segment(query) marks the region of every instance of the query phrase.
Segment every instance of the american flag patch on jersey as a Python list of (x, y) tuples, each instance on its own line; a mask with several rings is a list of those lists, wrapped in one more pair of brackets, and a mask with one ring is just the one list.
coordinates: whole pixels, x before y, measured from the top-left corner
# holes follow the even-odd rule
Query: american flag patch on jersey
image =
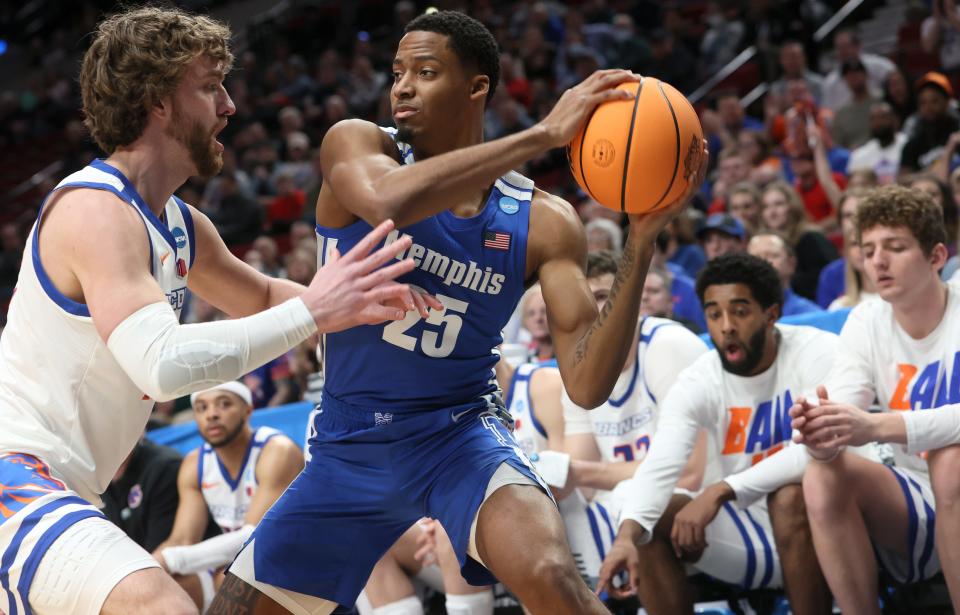
[(507, 251), (510, 249), (511, 234), (506, 232), (498, 231), (485, 231), (483, 244), (485, 248), (489, 248)]

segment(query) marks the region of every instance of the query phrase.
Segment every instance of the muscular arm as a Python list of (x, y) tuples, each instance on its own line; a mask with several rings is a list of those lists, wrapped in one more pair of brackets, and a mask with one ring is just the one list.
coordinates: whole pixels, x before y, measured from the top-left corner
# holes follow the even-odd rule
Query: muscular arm
[(181, 464), (177, 480), (177, 488), (179, 495), (179, 502), (172, 530), (169, 536), (154, 551), (155, 556), (168, 547), (196, 544), (202, 538), (207, 527), (208, 519), (208, 510), (198, 484), (198, 450), (188, 454)]
[(264, 446), (256, 467), (257, 488), (254, 494), (244, 520), (245, 524), (255, 526), (303, 468), (304, 464), (303, 452), (294, 442), (285, 436), (279, 435), (271, 438)]

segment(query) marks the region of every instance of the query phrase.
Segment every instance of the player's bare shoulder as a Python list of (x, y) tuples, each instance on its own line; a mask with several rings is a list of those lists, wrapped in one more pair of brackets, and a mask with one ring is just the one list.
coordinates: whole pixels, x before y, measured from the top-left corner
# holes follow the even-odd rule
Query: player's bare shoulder
[(563, 198), (535, 188), (531, 204), (528, 239), (527, 279), (532, 278), (543, 264), (556, 258), (571, 258), (585, 262), (586, 254), (586, 240), (583, 226), (574, 207)]

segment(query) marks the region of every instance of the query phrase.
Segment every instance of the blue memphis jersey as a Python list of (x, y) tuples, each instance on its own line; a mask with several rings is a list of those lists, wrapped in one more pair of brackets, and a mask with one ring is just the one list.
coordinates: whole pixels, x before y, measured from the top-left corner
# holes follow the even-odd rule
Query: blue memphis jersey
[[(412, 238), (412, 247), (397, 258), (413, 258), (416, 268), (398, 280), (420, 288), (444, 303), (444, 311), (432, 310), (426, 320), (413, 310), (403, 320), (374, 326), (363, 326), (324, 336), (322, 342), (325, 376), (325, 394), (355, 406), (398, 410), (425, 410), (479, 403), (481, 397), (497, 389), (492, 370), (498, 359), (493, 350), (502, 340), (501, 333), (524, 291), (527, 239), (533, 181), (513, 171), (496, 180), (480, 213), (472, 218), (459, 218), (448, 210), (401, 229), (394, 230), (385, 241), (392, 242), (407, 234)], [(335, 247), (343, 255), (372, 229), (365, 221), (361, 220), (339, 229), (317, 226), (319, 264), (323, 265)], [(414, 163), (410, 147), (398, 142), (405, 164)]]

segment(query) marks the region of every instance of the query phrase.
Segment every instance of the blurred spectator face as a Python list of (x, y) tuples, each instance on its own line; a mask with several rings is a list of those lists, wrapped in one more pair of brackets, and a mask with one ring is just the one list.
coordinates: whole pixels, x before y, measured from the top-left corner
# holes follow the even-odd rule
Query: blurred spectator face
[(752, 238), (748, 245), (748, 253), (763, 259), (772, 265), (779, 275), (782, 287), (788, 289), (796, 268), (795, 258), (790, 255), (787, 247), (781, 238), (775, 235), (763, 234)]
[(898, 103), (904, 103), (909, 97), (909, 91), (907, 82), (903, 74), (898, 70), (893, 70), (888, 76), (886, 80), (886, 87), (891, 98)]
[(287, 138), (287, 158), (291, 161), (305, 161), (309, 153), (309, 147), (310, 143), (307, 135), (298, 131), (289, 134)]
[(894, 140), (897, 129), (897, 117), (893, 112), (890, 106), (885, 103), (872, 105), (870, 112), (870, 126), (871, 136), (877, 139), (883, 144), (889, 144)]
[(303, 118), (301, 112), (295, 107), (289, 106), (281, 109), (278, 115), (278, 119), (283, 133), (288, 133), (301, 130), (303, 126)]
[(602, 229), (598, 228), (592, 228), (587, 234), (587, 246), (588, 252), (593, 252), (603, 250), (613, 250), (614, 248), (612, 239), (608, 233)]
[(286, 259), (285, 267), (288, 279), (303, 285), (309, 285), (316, 272), (315, 258), (312, 254), (298, 249), (291, 252)]
[(839, 215), (842, 234), (845, 238), (852, 236), (855, 238), (856, 226), (856, 213), (860, 198), (851, 196), (844, 200)]
[(854, 59), (859, 57), (860, 47), (849, 32), (844, 31), (837, 34), (834, 40), (836, 57), (839, 63)]
[(799, 104), (808, 104), (813, 101), (813, 97), (808, 85), (804, 79), (791, 79), (787, 84), (787, 90), (786, 88), (788, 102), (791, 106)]
[(590, 198), (586, 198), (578, 205), (577, 209), (583, 223), (585, 224), (594, 219), (602, 218), (618, 223), (621, 217), (621, 213), (605, 207)]
[(739, 238), (717, 230), (707, 230), (702, 237), (702, 246), (707, 260), (709, 261), (723, 255), (742, 252), (744, 248), (742, 240)]
[(634, 36), (635, 26), (632, 18), (629, 14), (619, 13), (613, 18), (613, 37), (619, 42), (625, 42)]
[(917, 98), (918, 104), (918, 114), (924, 121), (935, 121), (946, 115), (949, 101), (946, 95), (938, 89), (934, 87), (925, 87), (919, 93)]
[(738, 96), (724, 96), (717, 101), (717, 111), (720, 116), (723, 123), (728, 129), (733, 129), (737, 130), (742, 127), (744, 114)]
[(719, 172), (720, 178), (724, 184), (728, 187), (740, 182), (745, 181), (749, 178), (750, 166), (742, 154), (728, 156), (719, 162)]
[(765, 192), (762, 197), (762, 209), (761, 218), (765, 227), (775, 231), (784, 231), (787, 227), (789, 223), (789, 214), (790, 206), (786, 196), (779, 190), (772, 189)]
[(810, 178), (815, 176), (815, 166), (811, 155), (802, 155), (791, 158), (791, 166), (795, 174), (798, 178), (805, 179)]
[(749, 232), (753, 232), (760, 224), (761, 220), (761, 209), (760, 205), (750, 193), (744, 192), (735, 192), (728, 197), (728, 210), (731, 215), (739, 220)]
[(0, 245), (2, 245), (2, 250), (6, 252), (19, 252), (23, 249), (24, 241), (20, 236), (18, 226), (14, 223), (8, 223), (0, 227)]
[(854, 94), (861, 94), (865, 92), (867, 87), (867, 73), (863, 70), (849, 70), (843, 74), (843, 79)]
[(942, 208), (944, 204), (943, 201), (943, 195), (938, 184), (934, 181), (928, 178), (919, 178), (912, 180), (909, 184), (909, 188), (919, 191), (929, 196)]
[(276, 191), (279, 196), (285, 196), (293, 193), (296, 189), (296, 187), (293, 179), (290, 175), (282, 174), (276, 179)]
[(651, 316), (669, 318), (672, 314), (673, 302), (672, 295), (665, 281), (658, 272), (650, 271), (646, 277), (643, 288), (643, 293), (641, 297), (640, 314), (644, 317)]
[(326, 100), (324, 104), (324, 113), (327, 124), (332, 125), (349, 117), (349, 112), (347, 103), (340, 95), (331, 95)]
[(258, 250), (254, 249), (250, 249), (245, 253), (243, 261), (261, 273), (265, 273), (267, 270), (266, 263), (262, 253)]
[(198, 394), (193, 405), (194, 413), (198, 428), (203, 439), (214, 448), (225, 446), (234, 440), (243, 430), (252, 411), (251, 407), (237, 395), (231, 392), (222, 390), (214, 390)]
[(261, 254), (265, 263), (272, 268), (278, 265), (277, 259), (279, 250), (277, 244), (272, 238), (265, 236), (260, 236), (254, 240), (252, 247)]
[(762, 151), (755, 134), (751, 131), (741, 131), (737, 137), (737, 147), (744, 159), (754, 166), (762, 162)]
[(784, 75), (788, 77), (802, 77), (806, 68), (806, 61), (803, 48), (799, 43), (789, 43), (782, 46), (780, 53), (780, 62)]
[(549, 339), (550, 335), (547, 320), (547, 315), (546, 306), (542, 294), (538, 289), (529, 291), (522, 309), (522, 326), (530, 333), (533, 340), (542, 340)]
[(848, 189), (857, 188), (870, 188), (878, 186), (878, 179), (875, 172), (870, 169), (859, 169), (851, 172), (850, 173), (847, 186)]
[(293, 246), (297, 246), (301, 240), (308, 239), (314, 242), (315, 236), (315, 232), (313, 227), (308, 222), (298, 221), (292, 224), (289, 232), (290, 238), (290, 244)]
[(598, 311), (602, 311), (604, 305), (609, 297), (614, 281), (614, 274), (610, 273), (603, 274), (589, 278), (587, 281), (596, 302)]

